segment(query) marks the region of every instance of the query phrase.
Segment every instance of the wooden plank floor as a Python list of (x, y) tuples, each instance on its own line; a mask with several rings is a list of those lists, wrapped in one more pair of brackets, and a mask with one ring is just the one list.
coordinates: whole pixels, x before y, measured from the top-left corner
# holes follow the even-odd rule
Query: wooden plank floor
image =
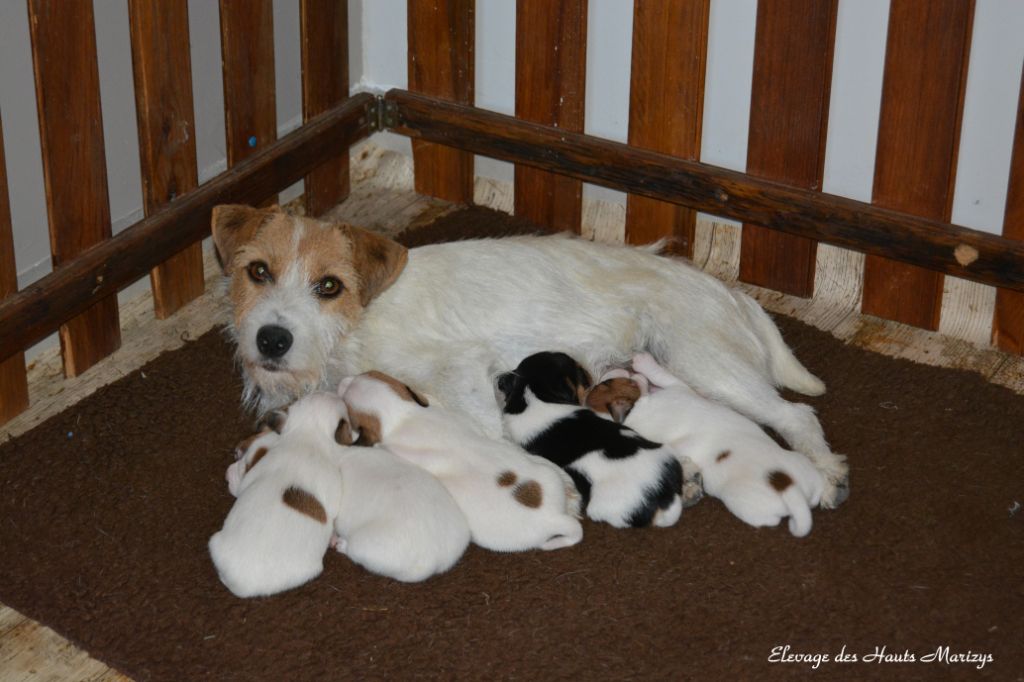
[[(991, 297), (983, 288), (947, 278), (943, 317), (952, 319), (945, 328), (960, 337), (921, 330), (858, 314), (863, 256), (824, 245), (818, 249), (815, 299), (802, 299), (740, 284), (770, 311), (797, 317), (847, 342), (885, 354), (934, 365), (971, 369), (1024, 395), (1024, 360), (987, 348), (987, 332), (981, 333), (986, 313), (991, 321)], [(207, 293), (167, 320), (154, 320), (151, 295), (146, 294), (122, 307), (123, 348), (82, 376), (63, 381), (56, 351), (41, 354), (29, 367), (31, 409), (0, 429), (0, 443), (25, 431), (160, 354), (202, 334), (225, 318), (226, 310), (220, 292), (218, 269), (207, 248), (204, 259)], [(451, 205), (414, 194), (411, 161), (367, 144), (352, 150), (352, 196), (327, 214), (331, 218), (348, 221), (393, 236), (410, 225), (425, 224), (451, 210)], [(129, 679), (88, 656), (56, 632), (0, 604), (0, 682), (51, 680), (66, 682), (115, 682)], [(739, 227), (703, 220), (698, 223), (693, 261), (718, 277), (735, 282), (739, 267)], [(621, 243), (624, 234), (625, 206), (585, 200), (583, 210), (583, 238)], [(514, 200), (510, 184), (480, 178), (476, 181), (475, 202), (510, 212)], [(302, 212), (297, 202), (289, 208)]]

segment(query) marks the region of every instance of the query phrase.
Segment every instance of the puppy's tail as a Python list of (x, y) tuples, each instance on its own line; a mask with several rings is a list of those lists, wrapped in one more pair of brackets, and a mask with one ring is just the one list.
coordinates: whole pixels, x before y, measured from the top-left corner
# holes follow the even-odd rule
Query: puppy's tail
[(758, 337), (766, 347), (770, 370), (777, 385), (811, 396), (821, 395), (826, 391), (825, 384), (802, 365), (784, 341), (776, 325), (760, 305), (750, 297), (740, 291), (734, 291), (737, 301), (744, 310)]
[(791, 485), (779, 493), (785, 506), (789, 513), (788, 527), (792, 535), (796, 537), (804, 537), (810, 532), (812, 525), (812, 518), (810, 509), (806, 500), (796, 485)]

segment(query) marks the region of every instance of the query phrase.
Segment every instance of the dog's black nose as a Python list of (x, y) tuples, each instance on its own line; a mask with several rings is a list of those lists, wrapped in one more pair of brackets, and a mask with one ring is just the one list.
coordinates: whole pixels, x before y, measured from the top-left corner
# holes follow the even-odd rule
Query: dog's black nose
[(279, 358), (286, 354), (293, 342), (293, 336), (288, 330), (282, 327), (274, 325), (267, 325), (260, 328), (257, 333), (256, 340), (257, 347), (261, 354), (269, 358)]

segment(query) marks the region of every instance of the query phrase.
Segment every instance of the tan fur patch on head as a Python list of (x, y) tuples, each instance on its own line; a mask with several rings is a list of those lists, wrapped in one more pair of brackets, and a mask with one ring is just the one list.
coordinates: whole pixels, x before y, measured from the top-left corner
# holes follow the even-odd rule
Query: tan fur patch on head
[(636, 402), (641, 396), (640, 386), (634, 381), (627, 378), (619, 377), (617, 378), (609, 379), (594, 386), (586, 395), (585, 405), (595, 411), (611, 415), (615, 421), (621, 423), (632, 409)]
[(381, 441), (382, 431), (380, 420), (378, 416), (350, 409), (349, 416), (352, 428), (359, 433), (358, 438), (351, 444), (358, 446), (364, 446), (369, 447), (377, 444)]
[(513, 485), (517, 479), (517, 475), (512, 471), (508, 470), (499, 474), (497, 481), (498, 486), (503, 487), (507, 487)]
[(327, 513), (320, 501), (311, 493), (301, 488), (292, 486), (284, 491), (282, 499), (286, 505), (305, 515), (323, 524), (327, 524)]
[(366, 373), (366, 376), (382, 382), (388, 385), (400, 398), (409, 402), (414, 402), (423, 407), (429, 406), (428, 401), (406, 384), (405, 384), (391, 376), (379, 371), (373, 370)]
[(353, 264), (359, 277), (359, 293), (362, 306), (366, 305), (393, 284), (404, 268), (408, 259), (408, 250), (394, 241), (348, 224), (343, 224), (338, 226), (352, 243)]
[(350, 424), (347, 419), (341, 419), (336, 429), (334, 438), (337, 443), (341, 445), (350, 445), (354, 442), (353, 432)]
[(781, 493), (794, 483), (793, 482), (792, 478), (787, 474), (781, 471), (772, 471), (768, 477), (768, 482), (772, 488)]
[(514, 499), (521, 504), (529, 508), (539, 508), (543, 500), (543, 492), (539, 483), (533, 480), (529, 480), (516, 486), (513, 492)]
[(731, 450), (726, 450), (719, 453), (716, 457), (716, 462), (721, 462), (726, 459), (731, 455)]
[(268, 449), (265, 447), (260, 447), (254, 454), (251, 460), (246, 466), (245, 474), (252, 470), (261, 459), (268, 453)]

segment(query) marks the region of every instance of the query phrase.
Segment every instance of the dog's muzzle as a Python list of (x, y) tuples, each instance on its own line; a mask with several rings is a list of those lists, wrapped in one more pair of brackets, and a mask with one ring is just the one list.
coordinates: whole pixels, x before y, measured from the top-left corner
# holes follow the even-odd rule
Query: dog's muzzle
[(280, 358), (286, 354), (291, 347), (293, 342), (293, 335), (285, 328), (275, 325), (265, 325), (258, 330), (256, 337), (256, 344), (260, 353), (267, 358), (276, 359)]

